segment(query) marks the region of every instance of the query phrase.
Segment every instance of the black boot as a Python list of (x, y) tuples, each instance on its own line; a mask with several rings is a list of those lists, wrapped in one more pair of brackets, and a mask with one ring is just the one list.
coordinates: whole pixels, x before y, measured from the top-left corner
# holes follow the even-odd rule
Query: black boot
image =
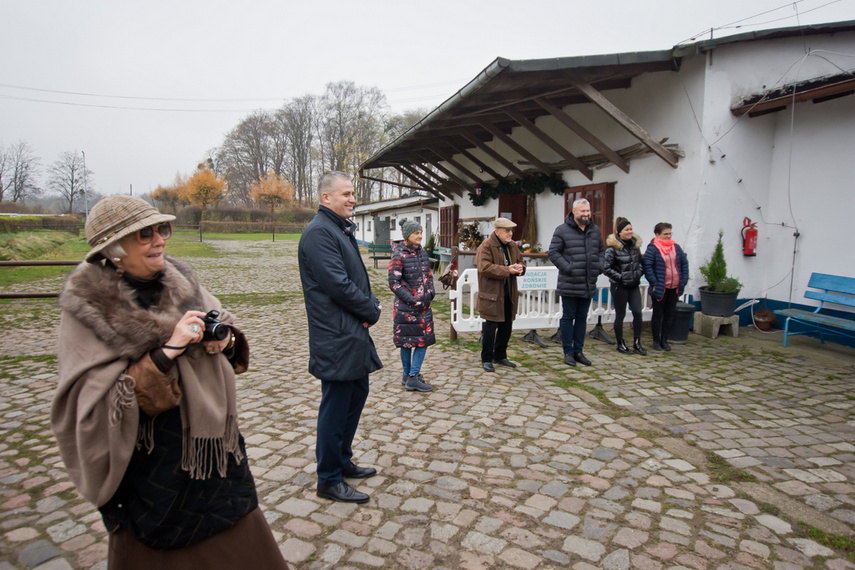
[(626, 354), (630, 354), (631, 350), (628, 348), (623, 339), (621, 339), (617, 341), (617, 346), (616, 350), (621, 353)]
[(661, 345), (663, 350), (667, 351), (671, 351), (671, 347), (670, 346), (667, 342), (667, 340), (663, 337), (661, 341)]
[(643, 356), (647, 354), (647, 351), (642, 347), (641, 343), (640, 338), (635, 338), (633, 344), (634, 351)]

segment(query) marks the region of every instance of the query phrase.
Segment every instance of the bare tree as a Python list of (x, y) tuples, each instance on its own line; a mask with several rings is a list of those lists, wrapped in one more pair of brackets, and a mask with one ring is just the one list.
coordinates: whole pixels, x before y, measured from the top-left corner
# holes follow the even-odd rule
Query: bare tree
[(73, 213), (75, 200), (79, 197), (84, 189), (84, 179), (87, 186), (92, 187), (93, 172), (88, 169), (84, 170), (83, 156), (75, 150), (74, 152), (62, 152), (60, 156), (48, 169), (48, 187), (59, 195), (61, 200), (67, 205), (67, 213)]
[(242, 120), (227, 136), (217, 155), (218, 168), (227, 180), (231, 202), (250, 206), (252, 202), (250, 193), (252, 183), (263, 178), (270, 170), (280, 176), (283, 164), (284, 152), (281, 136), (276, 133), (275, 119), (270, 112), (260, 110), (254, 112)]
[[(381, 147), (383, 139), (383, 127), (388, 106), (384, 94), (376, 88), (357, 87), (353, 82), (343, 81), (328, 84), (320, 102), (321, 118), (318, 124), (319, 146), (321, 166), (323, 170), (355, 171), (362, 162)], [(361, 201), (369, 201), (372, 185), (371, 181), (359, 180), (356, 185), (357, 198)]]
[(276, 114), (278, 128), (284, 132), (287, 149), (287, 156), (285, 160), (287, 177), (294, 184), (296, 191), (296, 200), (302, 204), (312, 203), (313, 185), (312, 147), (314, 139), (314, 133), (313, 122), (316, 115), (317, 97), (310, 95), (306, 95), (290, 102), (283, 106)]
[(0, 202), (4, 199), (15, 202), (24, 202), (29, 197), (38, 195), (41, 191), (35, 182), (38, 164), (38, 158), (34, 156), (32, 147), (26, 142), (22, 140), (15, 145), (4, 148), (0, 145)]

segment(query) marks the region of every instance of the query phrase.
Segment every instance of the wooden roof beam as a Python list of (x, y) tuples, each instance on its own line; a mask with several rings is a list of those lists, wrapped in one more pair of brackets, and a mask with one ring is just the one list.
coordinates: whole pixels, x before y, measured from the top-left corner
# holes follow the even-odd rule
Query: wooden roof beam
[(629, 164), (616, 152), (589, 131), (561, 109), (542, 98), (538, 97), (533, 100), (556, 119), (575, 133), (586, 142), (606, 157), (623, 171), (629, 174)]
[(463, 131), (461, 134), (464, 138), (512, 172), (522, 178), (524, 175), (523, 171), (502, 155), (471, 134)]
[[(464, 189), (468, 190), (471, 184), (461, 178), (456, 174), (440, 164), (439, 161), (426, 156), (421, 153), (416, 153), (417, 156), (444, 174), (450, 179), (454, 181)], [(455, 193), (462, 197), (462, 191), (458, 190)]]
[(589, 180), (593, 181), (593, 171), (589, 168), (571, 152), (556, 141), (517, 111), (510, 109), (506, 111), (508, 115), (521, 126), (530, 132), (538, 139), (566, 160)]
[(438, 198), (443, 199), (447, 199), (450, 197), (438, 188), (433, 185), (430, 181), (422, 177), (412, 168), (402, 165), (396, 165), (394, 168), (409, 178), (419, 183)]
[(591, 85), (580, 80), (570, 78), (569, 80), (593, 103), (599, 107), (620, 125), (671, 166), (676, 169), (678, 160), (677, 156), (657, 141), (631, 118), (613, 104)]
[(454, 149), (457, 153), (461, 154), (485, 172), (492, 176), (497, 181), (503, 178), (498, 173), (466, 149), (455, 145)]
[[(462, 192), (457, 192), (446, 186), (448, 182), (440, 177), (435, 173), (423, 164), (418, 163), (414, 163), (410, 166), (415, 170), (419, 172), (423, 172), (430, 177), (440, 182), (436, 189), (442, 188), (447, 194), (454, 194), (458, 196), (462, 196)], [(426, 162), (430, 162), (423, 158), (422, 158)]]
[(429, 147), (430, 152), (431, 151), (447, 163), (478, 183), (483, 184), (484, 180), (470, 170), (466, 168), (446, 153), (442, 153), (433, 147)]
[(530, 152), (508, 136), (503, 133), (493, 125), (486, 123), (480, 123), (480, 126), (492, 134), (506, 145), (530, 162), (544, 174), (552, 174), (553, 170), (547, 165)]

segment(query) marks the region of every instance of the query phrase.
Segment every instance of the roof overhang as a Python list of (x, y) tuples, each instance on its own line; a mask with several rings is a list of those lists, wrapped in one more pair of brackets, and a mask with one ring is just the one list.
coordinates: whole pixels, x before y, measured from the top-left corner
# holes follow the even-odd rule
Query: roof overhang
[(742, 103), (731, 108), (732, 113), (736, 116), (741, 116), (746, 114), (750, 117), (755, 117), (783, 110), (792, 103), (811, 101), (818, 103), (845, 96), (855, 94), (855, 70), (846, 73), (816, 78), (755, 94), (745, 98)]
[[(602, 95), (603, 91), (629, 88), (634, 78), (645, 73), (678, 70), (680, 61), (672, 56), (671, 50), (515, 61), (498, 58), (455, 94), (394, 141), (373, 155), (360, 166), (360, 175), (371, 169), (394, 168), (438, 197), (452, 197), (481, 183), (502, 178), (498, 171), (510, 173), (510, 177), (522, 177), (528, 172), (552, 173), (560, 170), (575, 169), (592, 179), (592, 165), (611, 162), (628, 172), (628, 154), (638, 153), (638, 144), (622, 153), (610, 147), (564, 112), (563, 107), (581, 103), (593, 103), (638, 139), (645, 148), (676, 168), (677, 154), (655, 139)], [(592, 147), (594, 153), (580, 158), (536, 125), (537, 118), (552, 116)], [(515, 141), (511, 134), (518, 127), (525, 129), (561, 157), (561, 161), (549, 163)], [(493, 139), (501, 140), (513, 153), (504, 150), (502, 154), (486, 143)]]

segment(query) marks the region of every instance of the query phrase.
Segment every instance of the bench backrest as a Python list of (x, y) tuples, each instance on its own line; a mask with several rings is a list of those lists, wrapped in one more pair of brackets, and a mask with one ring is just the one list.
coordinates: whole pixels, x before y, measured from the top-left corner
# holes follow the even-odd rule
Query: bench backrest
[(804, 297), (820, 301), (855, 307), (855, 287), (855, 278), (817, 273), (812, 273), (808, 286), (815, 289), (821, 289), (825, 291), (806, 291)]

